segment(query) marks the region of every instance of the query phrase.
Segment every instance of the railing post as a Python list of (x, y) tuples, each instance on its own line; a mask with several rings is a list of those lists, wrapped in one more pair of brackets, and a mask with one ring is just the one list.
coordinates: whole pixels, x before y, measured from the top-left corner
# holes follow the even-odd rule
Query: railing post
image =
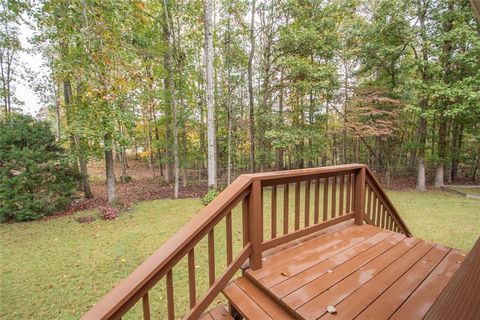
[(251, 191), (249, 194), (249, 208), (248, 217), (249, 235), (251, 246), (250, 264), (250, 268), (254, 270), (260, 269), (262, 266), (262, 253), (263, 231), (263, 211), (262, 194), (261, 190), (262, 186), (260, 181), (257, 180), (252, 183)]
[(354, 204), (354, 208), (355, 216), (354, 220), (356, 225), (363, 225), (363, 216), (365, 212), (365, 190), (366, 170), (364, 166), (356, 171), (355, 176), (355, 183)]

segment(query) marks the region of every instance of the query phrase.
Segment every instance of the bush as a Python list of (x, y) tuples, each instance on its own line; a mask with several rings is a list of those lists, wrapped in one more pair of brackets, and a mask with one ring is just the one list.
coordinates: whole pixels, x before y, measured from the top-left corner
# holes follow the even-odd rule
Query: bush
[(0, 218), (2, 222), (12, 220), (20, 221), (38, 219), (66, 207), (70, 202), (75, 190), (77, 177), (73, 170), (69, 167), (67, 159), (62, 149), (55, 142), (55, 138), (46, 122), (36, 120), (30, 116), (15, 114), (0, 119)]
[(205, 196), (201, 198), (203, 205), (207, 206), (219, 193), (216, 189), (209, 189), (209, 190)]

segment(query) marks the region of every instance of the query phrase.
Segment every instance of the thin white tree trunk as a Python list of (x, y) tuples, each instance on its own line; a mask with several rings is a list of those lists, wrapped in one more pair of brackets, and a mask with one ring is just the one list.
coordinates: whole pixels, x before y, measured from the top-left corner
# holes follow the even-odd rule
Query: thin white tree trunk
[(208, 187), (217, 189), (217, 174), (216, 151), (215, 120), (215, 111), (213, 87), (213, 77), (214, 73), (213, 56), (213, 41), (212, 18), (212, 0), (204, 0), (204, 5), (205, 21), (204, 25), (205, 39), (205, 53), (206, 75), (206, 94), (207, 116), (208, 163)]
[(177, 114), (177, 110), (176, 105), (173, 101), (172, 103), (173, 115), (173, 124), (174, 146), (174, 169), (175, 173), (174, 174), (174, 198), (177, 199), (179, 195), (179, 163), (178, 148), (179, 150), (178, 143), (178, 131)]
[(423, 156), (419, 156), (418, 159), (418, 170), (417, 179), (416, 190), (419, 192), (425, 192), (426, 190), (425, 171), (425, 166)]
[(255, 146), (254, 109), (254, 104), (253, 81), (253, 62), (255, 51), (255, 40), (254, 31), (256, 3), (254, 0), (252, 2), (251, 16), (250, 27), (250, 52), (248, 64), (248, 81), (249, 103), (249, 124), (250, 146), (250, 169), (253, 174), (256, 170), (255, 165)]
[(114, 167), (114, 160), (112, 147), (111, 136), (110, 134), (105, 134), (105, 144), (109, 147), (105, 151), (105, 162), (107, 191), (107, 195), (108, 203), (110, 204), (114, 203), (117, 199), (115, 180)]
[(227, 156), (227, 182), (228, 186), (231, 182), (232, 164), (231, 158), (232, 148), (232, 121), (231, 116), (232, 118), (230, 105), (229, 103), (228, 110), (228, 135)]
[(442, 163), (438, 163), (436, 169), (435, 181), (434, 184), (435, 188), (440, 188), (444, 186), (444, 164)]

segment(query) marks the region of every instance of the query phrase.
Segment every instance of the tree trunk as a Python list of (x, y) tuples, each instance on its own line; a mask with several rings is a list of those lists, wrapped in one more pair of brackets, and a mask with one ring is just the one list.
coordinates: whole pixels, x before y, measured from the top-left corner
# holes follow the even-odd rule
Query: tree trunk
[(419, 192), (425, 192), (426, 190), (425, 168), (425, 166), (423, 156), (418, 155), (418, 168), (417, 177), (416, 190)]
[[(157, 143), (157, 153), (159, 169), (160, 177), (163, 177), (162, 163), (161, 158), (162, 160), (161, 154), (162, 154), (161, 150), (159, 146), (159, 140), (160, 140), (158, 127), (156, 124), (154, 129), (155, 133), (155, 139)], [(155, 112), (153, 112), (153, 118), (155, 124), (157, 120)]]
[[(227, 131), (228, 129), (227, 138), (227, 184), (228, 186), (231, 182), (232, 168), (232, 154), (231, 156), (232, 150), (232, 116), (231, 103), (227, 101)], [(228, 70), (228, 91), (227, 89), (230, 98), (231, 96), (230, 75)]]
[[(283, 92), (284, 94), (283, 88), (280, 88), (279, 97), (278, 121), (277, 125), (280, 129), (283, 125), (284, 120), (283, 117)], [(276, 154), (276, 166), (277, 170), (282, 170), (284, 167), (284, 150), (280, 148), (278, 148)], [(281, 76), (280, 85), (283, 85), (283, 73)]]
[[(178, 118), (177, 105), (174, 98), (173, 89), (175, 85), (173, 75), (174, 70), (172, 60), (172, 55), (174, 51), (174, 46), (172, 42), (172, 37), (174, 36), (173, 21), (171, 18), (167, 1), (164, 1), (164, 12), (165, 22), (164, 27), (165, 35), (165, 39), (167, 46), (165, 57), (165, 66), (167, 73), (165, 84), (168, 89), (166, 93), (166, 101), (168, 97), (168, 107), (171, 111), (173, 118), (172, 128), (173, 128), (173, 162), (174, 194), (174, 198), (177, 199), (179, 195), (179, 172), (180, 168), (179, 161), (179, 152), (178, 129)], [(168, 168), (171, 164), (171, 160), (167, 159), (167, 170), (171, 172), (171, 168)], [(171, 173), (167, 179), (171, 180)], [(167, 150), (170, 149), (167, 141)], [(175, 65), (181, 65), (179, 62)]]
[(163, 24), (164, 39), (167, 44), (167, 47), (164, 54), (164, 66), (166, 70), (166, 74), (163, 80), (164, 84), (165, 116), (166, 120), (165, 129), (166, 146), (165, 151), (165, 178), (168, 183), (172, 183), (174, 180), (174, 167), (172, 149), (172, 107), (173, 101), (172, 92), (173, 88), (172, 86), (173, 82), (172, 59), (171, 36), (171, 31), (169, 27), (168, 16), (168, 8), (164, 8), (164, 20), (167, 22)]
[(462, 143), (463, 137), (463, 133), (464, 125), (455, 123), (453, 127), (452, 138), (452, 157), (450, 174), (449, 178), (449, 182), (453, 182), (457, 177), (459, 158), (459, 154), (461, 150)]
[[(147, 118), (147, 115), (145, 110), (143, 110), (143, 118), (142, 116), (143, 122), (144, 131), (145, 143), (145, 151), (151, 152), (151, 147), (152, 143), (151, 140), (151, 136), (149, 133), (150, 129), (149, 128), (149, 122)], [(147, 158), (148, 169), (152, 169), (152, 163), (151, 161), (152, 159), (149, 155)], [(155, 179), (155, 171), (153, 171), (154, 177), (154, 181)]]
[(115, 180), (114, 165), (113, 149), (112, 145), (111, 136), (110, 134), (105, 134), (104, 138), (106, 150), (105, 148), (105, 165), (106, 175), (107, 195), (107, 199), (109, 204), (114, 203), (117, 199)]
[(57, 141), (59, 141), (61, 137), (61, 124), (60, 107), (61, 107), (59, 102), (57, 84), (54, 79), (52, 79), (53, 85), (54, 102), (55, 108), (55, 115), (56, 133)]
[[(81, 183), (85, 198), (93, 198), (93, 194), (90, 187), (89, 180), (88, 170), (87, 166), (87, 162), (80, 151), (80, 153), (78, 159), (81, 178)], [(81, 150), (82, 143), (83, 143), (78, 136), (77, 138), (76, 136), (76, 144)]]
[[(73, 98), (72, 89), (70, 80), (66, 79), (63, 83), (64, 95), (64, 102), (66, 110), (67, 118), (67, 124), (68, 126), (72, 125), (73, 120), (71, 115), (72, 111), (71, 109), (71, 105)], [(78, 161), (78, 152), (76, 141), (76, 138), (74, 134), (70, 133), (69, 139), (69, 143), (70, 151), (77, 156), (75, 160), (72, 162), (72, 166), (75, 173), (80, 173)], [(77, 181), (78, 190), (82, 190), (82, 183), (81, 178)]]
[(250, 30), (250, 51), (248, 65), (248, 81), (249, 103), (249, 125), (250, 147), (250, 169), (253, 174), (256, 170), (255, 161), (255, 141), (254, 120), (255, 116), (254, 109), (254, 103), (253, 80), (253, 62), (255, 51), (255, 37), (254, 33), (256, 2), (257, 1), (253, 0), (252, 3), (251, 13)]
[(212, 0), (204, 0), (204, 6), (205, 20), (204, 24), (205, 40), (205, 52), (206, 74), (206, 94), (207, 118), (208, 162), (208, 184), (209, 188), (217, 189), (217, 172), (216, 149), (215, 120), (215, 112), (213, 80), (214, 73), (213, 56), (214, 55), (213, 48), (212, 12), (213, 7), (212, 4)]
[(441, 115), (441, 119), (439, 124), (438, 139), (438, 159), (436, 168), (436, 172), (434, 185), (437, 189), (444, 186), (444, 167), (446, 152), (446, 139), (447, 121), (444, 115)]
[(480, 147), (478, 150), (477, 160), (475, 165), (473, 169), (472, 175), (471, 177), (472, 181), (476, 181), (476, 176), (478, 169), (480, 166)]
[(179, 151), (178, 142), (178, 130), (177, 115), (177, 111), (176, 104), (174, 103), (172, 104), (173, 110), (173, 127), (174, 149), (174, 168), (175, 172), (174, 177), (174, 198), (177, 199), (179, 195), (179, 162), (178, 149)]
[(444, 164), (441, 162), (440, 162), (438, 163), (437, 164), (435, 178), (434, 186), (437, 188), (440, 188), (444, 186)]
[[(418, 166), (417, 179), (416, 190), (420, 192), (426, 192), (425, 167), (424, 158), (425, 154), (426, 134), (426, 127), (427, 125), (425, 117), (422, 114), (419, 119), (418, 130), (419, 140), (420, 146), (418, 152)], [(427, 106), (425, 98), (421, 103), (422, 108)]]
[[(437, 146), (438, 150), (438, 159), (435, 180), (435, 187), (438, 188), (444, 186), (444, 166), (446, 159), (446, 146), (447, 124), (448, 124), (445, 112), (448, 108), (449, 101), (446, 99), (440, 103), (442, 103), (441, 108), (438, 115), (439, 117), (438, 142)], [(451, 81), (451, 67), (452, 69), (451, 57), (453, 53), (453, 47), (450, 38), (446, 37), (443, 42), (442, 51), (442, 55), (440, 60), (443, 68), (443, 82), (448, 85)], [(446, 33), (451, 31), (453, 27), (453, 16), (447, 14), (446, 18), (447, 18), (443, 24), (444, 32)], [(453, 10), (454, 1), (448, 1), (447, 6), (449, 11)]]
[(346, 58), (344, 61), (345, 70), (344, 85), (344, 106), (343, 129), (342, 136), (343, 134), (342, 145), (342, 162), (343, 164), (347, 163), (347, 120), (348, 98), (348, 86), (349, 72), (348, 61)]

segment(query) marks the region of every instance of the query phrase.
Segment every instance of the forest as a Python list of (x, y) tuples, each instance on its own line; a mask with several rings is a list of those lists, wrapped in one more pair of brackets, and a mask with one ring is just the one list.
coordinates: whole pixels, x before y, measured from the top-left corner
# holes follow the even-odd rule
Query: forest
[[(480, 27), (468, 0), (202, 0), (44, 0), (40, 1), (2, 0), (0, 38), (2, 117), (6, 119), (22, 111), (12, 83), (23, 74), (44, 104), (36, 117), (50, 123), (56, 140), (65, 150), (67, 161), (77, 174), (78, 184), (86, 198), (91, 197), (88, 163), (95, 160), (104, 160), (108, 203), (117, 201), (116, 185), (129, 181), (129, 162), (139, 158), (150, 171), (152, 179), (162, 179), (174, 189), (174, 196), (178, 198), (179, 190), (201, 178), (212, 189), (224, 187), (242, 173), (355, 163), (365, 163), (382, 176), (386, 186), (397, 176), (415, 177), (417, 191), (425, 191), (428, 186), (440, 187), (452, 181), (478, 181), (480, 160)], [(29, 40), (37, 52), (41, 52), (49, 72), (45, 76), (21, 71), (19, 26), (26, 22), (36, 31)], [(115, 162), (120, 163), (120, 170), (114, 171)]]

